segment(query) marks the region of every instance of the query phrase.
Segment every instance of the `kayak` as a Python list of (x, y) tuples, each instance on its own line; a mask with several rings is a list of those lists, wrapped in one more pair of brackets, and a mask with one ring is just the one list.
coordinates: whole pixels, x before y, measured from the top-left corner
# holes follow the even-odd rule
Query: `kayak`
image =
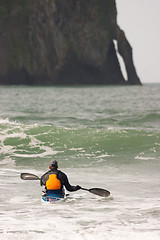
[(65, 195), (62, 194), (58, 192), (55, 192), (49, 191), (49, 193), (46, 193), (42, 194), (42, 200), (46, 202), (54, 202), (59, 201), (65, 198)]

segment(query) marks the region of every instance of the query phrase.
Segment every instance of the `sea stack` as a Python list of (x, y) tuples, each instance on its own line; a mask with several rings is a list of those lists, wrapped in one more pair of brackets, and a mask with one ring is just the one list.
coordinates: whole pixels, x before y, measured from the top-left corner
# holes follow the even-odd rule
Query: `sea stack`
[[(0, 7), (0, 84), (18, 84), (41, 85), (51, 85), (88, 84), (141, 85), (140, 79), (137, 75), (133, 62), (132, 49), (126, 38), (124, 31), (121, 30), (117, 23), (117, 12), (115, 0), (16, 0), (12, 1), (6, 0), (1, 0)], [(125, 64), (128, 79), (124, 79), (117, 56), (117, 51), (122, 57)], [(117, 49), (115, 46), (116, 41)]]

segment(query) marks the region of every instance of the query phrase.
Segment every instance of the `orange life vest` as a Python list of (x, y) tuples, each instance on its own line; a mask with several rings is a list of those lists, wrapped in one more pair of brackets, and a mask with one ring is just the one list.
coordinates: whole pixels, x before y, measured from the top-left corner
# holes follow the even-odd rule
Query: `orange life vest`
[(60, 180), (57, 179), (57, 175), (55, 174), (51, 174), (50, 173), (49, 178), (46, 182), (46, 186), (47, 190), (57, 190), (61, 189), (61, 184)]

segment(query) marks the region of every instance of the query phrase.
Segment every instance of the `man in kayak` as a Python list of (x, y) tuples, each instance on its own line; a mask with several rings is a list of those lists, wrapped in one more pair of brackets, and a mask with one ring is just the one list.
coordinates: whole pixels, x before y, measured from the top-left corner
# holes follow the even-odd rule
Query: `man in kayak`
[(41, 187), (43, 185), (44, 185), (46, 190), (46, 193), (50, 194), (51, 193), (60, 194), (58, 195), (64, 196), (64, 188), (62, 187), (66, 186), (64, 187), (69, 191), (76, 191), (82, 188), (79, 185), (75, 186), (70, 185), (69, 181), (65, 173), (64, 173), (59, 170), (58, 169), (58, 164), (56, 160), (51, 160), (49, 164), (49, 168), (50, 170), (43, 175), (42, 176), (40, 182)]

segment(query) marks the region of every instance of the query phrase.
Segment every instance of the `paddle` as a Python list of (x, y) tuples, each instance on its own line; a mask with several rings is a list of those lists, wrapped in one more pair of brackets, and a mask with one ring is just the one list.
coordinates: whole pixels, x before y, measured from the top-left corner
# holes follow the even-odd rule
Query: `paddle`
[(110, 192), (107, 190), (99, 188), (93, 188), (89, 189), (83, 188), (81, 187), (82, 190), (85, 190), (90, 192), (91, 193), (98, 195), (98, 196), (107, 197), (110, 195)]
[[(110, 192), (107, 190), (99, 188), (93, 188), (89, 189), (83, 188), (81, 187), (82, 190), (89, 191), (91, 193), (98, 195), (98, 196), (107, 197), (110, 195)], [(27, 180), (39, 180), (41, 179), (37, 176), (33, 174), (27, 173), (21, 173), (20, 177), (22, 178), (20, 179)]]

